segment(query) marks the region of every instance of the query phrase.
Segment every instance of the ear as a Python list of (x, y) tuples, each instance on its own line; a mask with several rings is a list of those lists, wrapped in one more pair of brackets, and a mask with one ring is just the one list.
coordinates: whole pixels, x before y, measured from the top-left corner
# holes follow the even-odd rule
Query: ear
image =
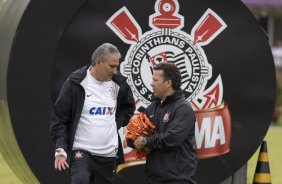
[(98, 63), (98, 65), (102, 62), (101, 58), (97, 58), (96, 61), (96, 66)]
[(171, 80), (167, 80), (167, 85), (168, 89), (170, 87), (172, 87), (172, 81)]

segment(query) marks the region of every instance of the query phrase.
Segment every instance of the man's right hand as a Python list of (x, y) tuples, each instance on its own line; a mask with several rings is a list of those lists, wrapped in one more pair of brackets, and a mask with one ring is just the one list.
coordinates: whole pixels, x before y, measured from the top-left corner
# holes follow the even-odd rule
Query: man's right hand
[(65, 169), (69, 168), (69, 166), (67, 162), (67, 154), (63, 148), (57, 148), (55, 154), (55, 164), (54, 162), (55, 169), (60, 171), (63, 170), (67, 170)]
[(70, 167), (68, 166), (70, 165), (68, 165), (66, 157), (62, 156), (63, 155), (59, 155), (55, 157), (55, 161), (54, 166), (55, 164), (55, 169), (61, 171), (61, 170), (65, 170)]

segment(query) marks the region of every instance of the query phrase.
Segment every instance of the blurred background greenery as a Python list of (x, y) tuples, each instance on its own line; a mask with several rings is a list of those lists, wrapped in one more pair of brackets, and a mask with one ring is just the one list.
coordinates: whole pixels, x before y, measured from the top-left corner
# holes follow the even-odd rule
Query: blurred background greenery
[(0, 183), (3, 184), (21, 184), (21, 182), (15, 175), (11, 170), (3, 158), (1, 154), (0, 155)]
[[(282, 149), (281, 145), (282, 135), (282, 123), (280, 126), (274, 125), (271, 126), (264, 140), (266, 141), (268, 150), (268, 155), (269, 161), (270, 171), (272, 182), (274, 184), (282, 184), (282, 178), (281, 174), (282, 164)], [(247, 184), (251, 184), (252, 183), (255, 172), (256, 166), (258, 159), (260, 148), (259, 147), (257, 151), (256, 152), (248, 162), (247, 169)]]

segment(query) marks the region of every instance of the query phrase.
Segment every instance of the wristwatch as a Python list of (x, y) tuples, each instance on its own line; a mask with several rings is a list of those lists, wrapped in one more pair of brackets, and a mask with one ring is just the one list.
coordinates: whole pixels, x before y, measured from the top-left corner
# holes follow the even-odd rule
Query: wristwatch
[(143, 147), (144, 146), (147, 144), (147, 140), (146, 137), (144, 137), (141, 142)]

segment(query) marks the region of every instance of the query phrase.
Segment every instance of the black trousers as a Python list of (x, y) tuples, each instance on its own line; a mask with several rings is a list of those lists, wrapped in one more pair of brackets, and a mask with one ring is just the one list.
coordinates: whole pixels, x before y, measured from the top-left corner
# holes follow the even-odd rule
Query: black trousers
[(115, 172), (116, 162), (114, 157), (101, 157), (92, 155), (89, 153), (85, 151), (80, 150), (76, 150), (72, 152), (70, 160), (70, 166), (71, 184), (111, 184), (114, 182), (115, 178)]
[(147, 184), (196, 184), (196, 180), (195, 176), (190, 176), (192, 177), (189, 177), (187, 181), (165, 181), (159, 182), (161, 181), (155, 181), (151, 178), (147, 178)]

